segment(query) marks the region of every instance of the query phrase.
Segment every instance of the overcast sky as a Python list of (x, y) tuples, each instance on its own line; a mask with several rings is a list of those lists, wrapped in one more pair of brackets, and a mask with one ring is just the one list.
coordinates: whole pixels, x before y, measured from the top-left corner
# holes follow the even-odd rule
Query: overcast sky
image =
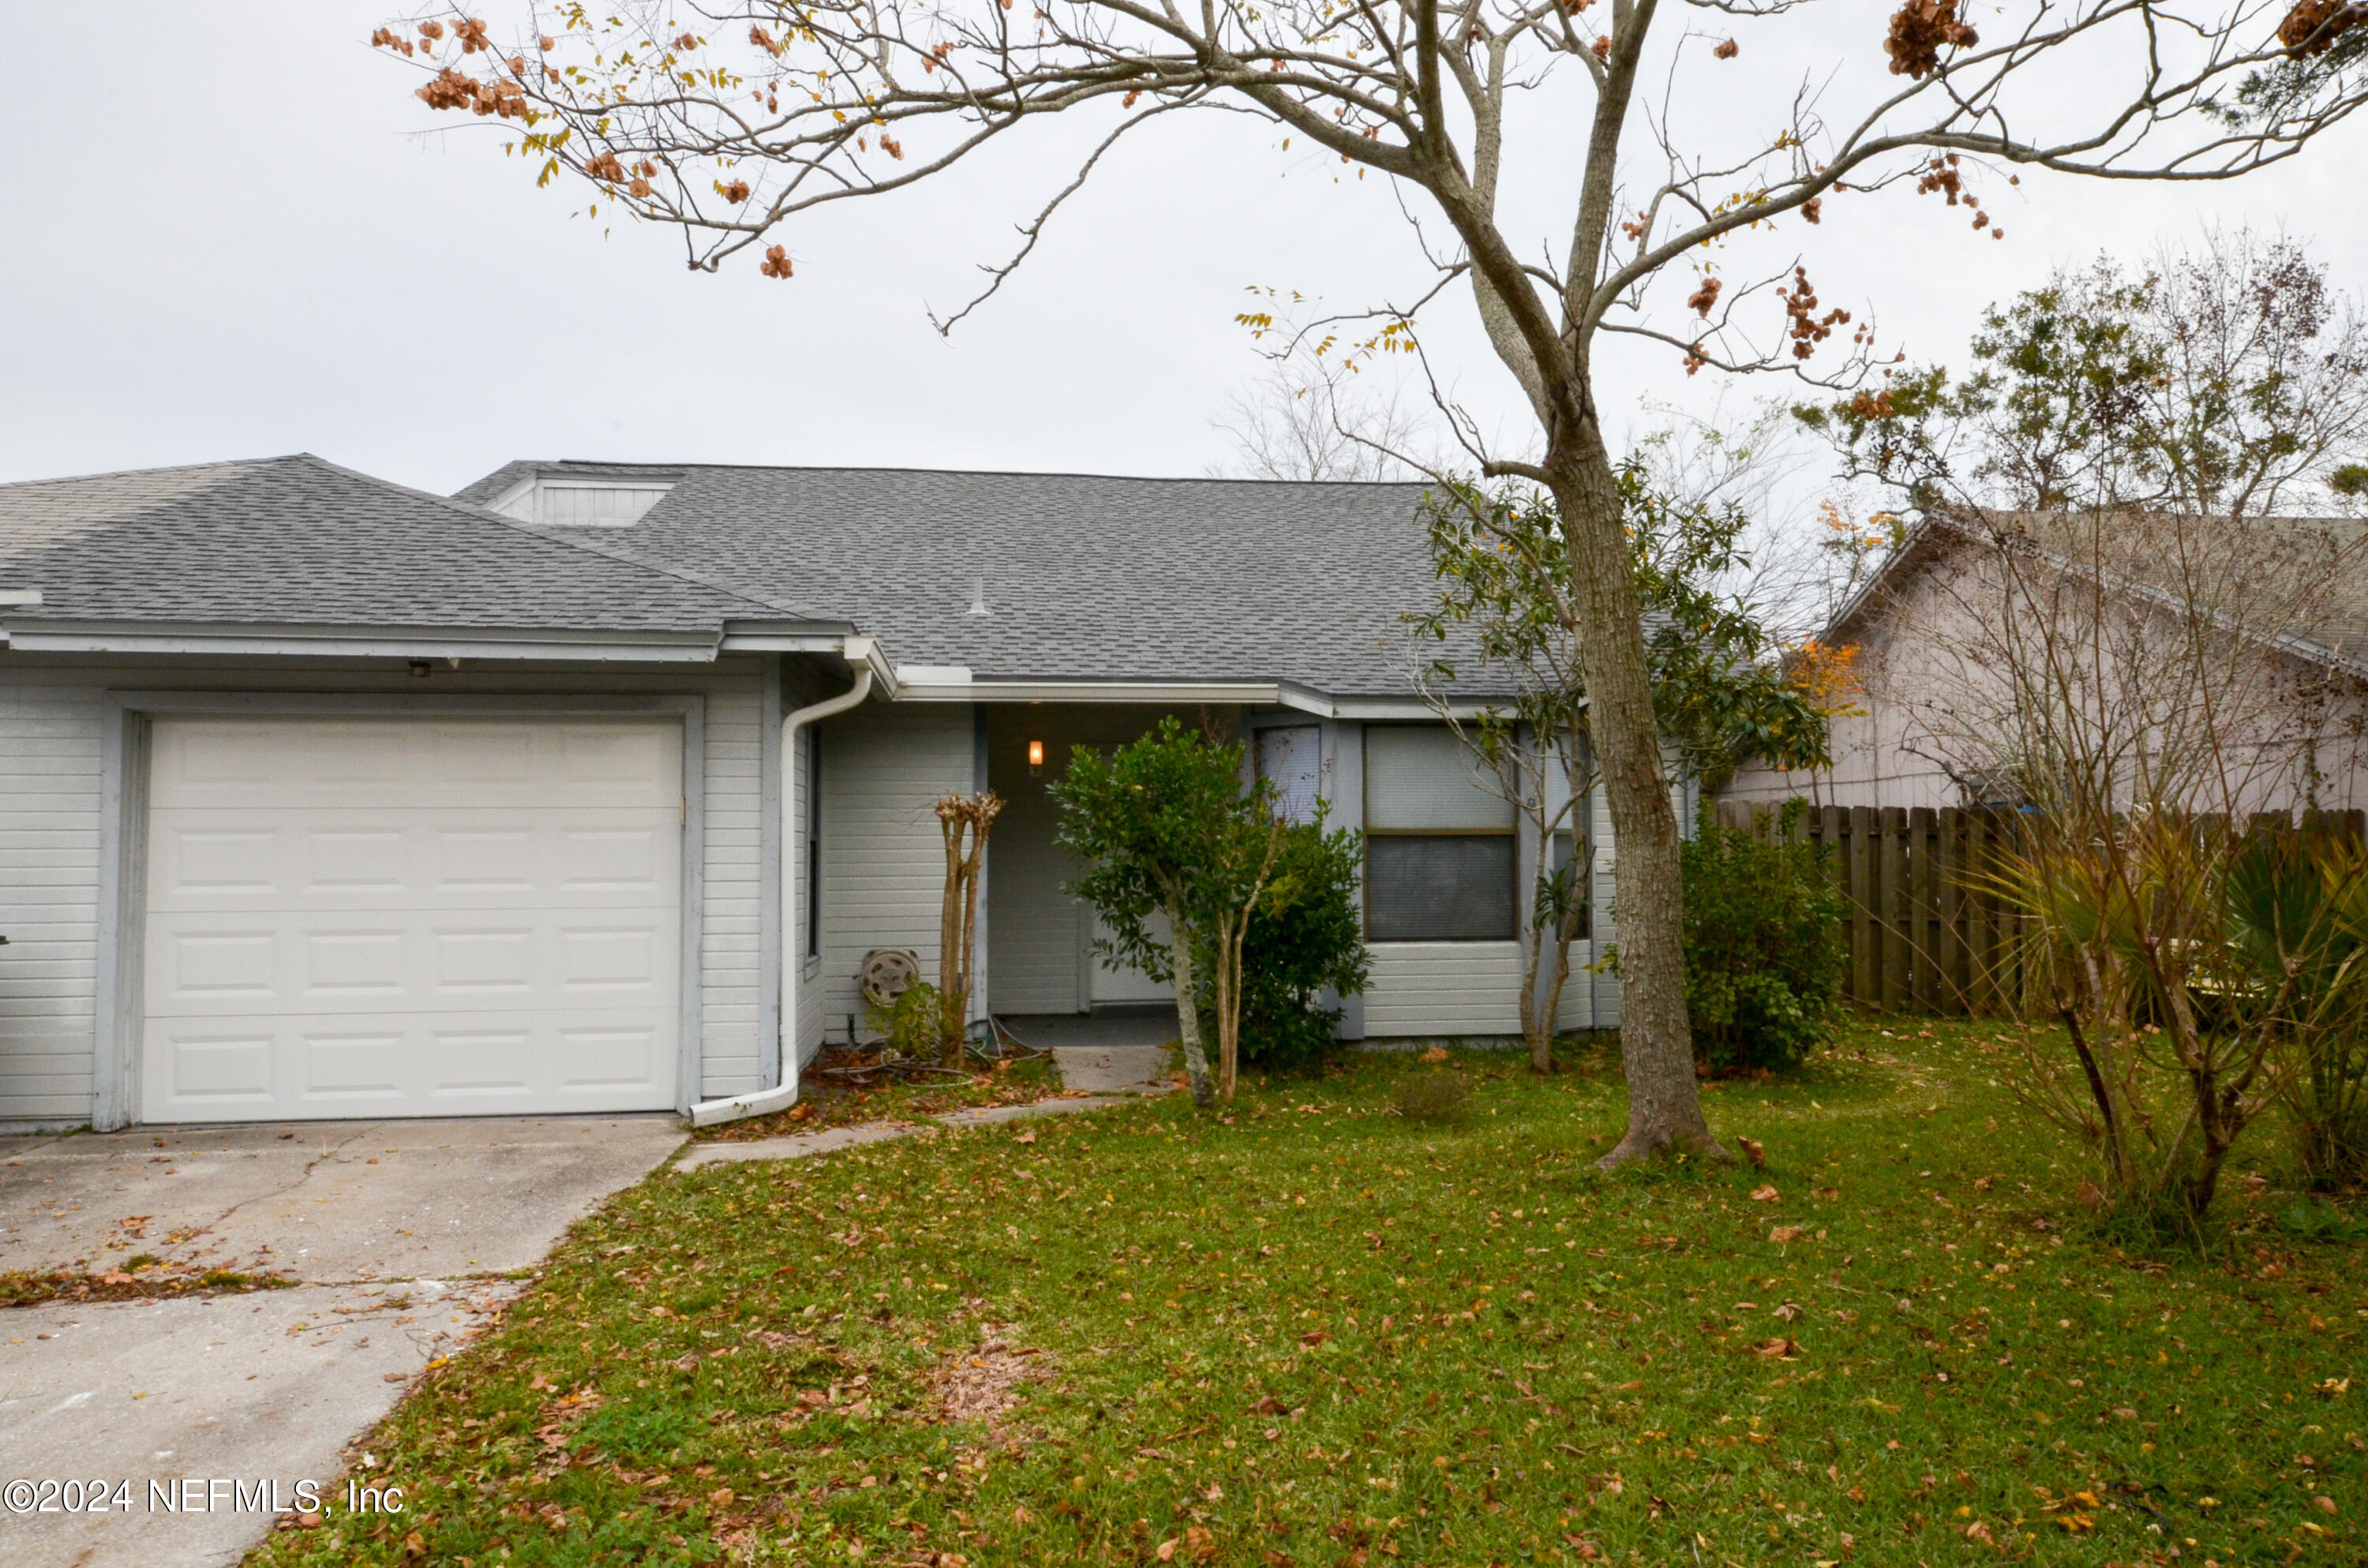
[[(401, 482), (446, 492), (514, 457), (1201, 473), (1229, 456), (1213, 421), (1258, 363), (1233, 318), (1251, 284), (1299, 289), (1339, 304), (1411, 296), (1423, 277), (1393, 200), (1377, 180), (1349, 181), (1246, 118), (1179, 116), (1125, 153), (1056, 222), (1029, 268), (948, 342), (930, 329), (924, 307), (954, 304), (1037, 199), (1064, 179), (1062, 131), (1018, 144), (960, 181), (846, 209), (792, 236), (796, 278), (766, 281), (746, 262), (714, 277), (688, 273), (670, 234), (572, 219), (577, 189), (538, 190), (484, 126), (429, 113), (409, 96), (416, 78), (363, 41), (392, 7), (347, 0), (112, 6), (103, 39), (84, 7), (0, 0), (12, 41), (0, 126), (15, 171), (0, 241), (7, 293), (0, 480), (307, 451)], [(2009, 232), (2003, 243), (1969, 237), (1961, 214), (1901, 194), (1835, 205), (1808, 254), (1826, 303), (1875, 304), (1888, 342), (1955, 364), (1978, 306), (2104, 248), (2133, 256), (2213, 222), (2286, 229), (2354, 290), (2368, 282), (2368, 122), (2355, 122), (2288, 167), (2238, 185), (2171, 188), (2032, 179), (1992, 207)], [(1461, 305), (1425, 332), (1442, 366), (1485, 420), (1520, 430), (1503, 374), (1477, 351)], [(1660, 353), (1612, 355), (1600, 389), (1613, 426), (1638, 430), (1652, 399), (1712, 396)], [(1827, 36), (1879, 38), (1885, 1), (1820, 7)]]

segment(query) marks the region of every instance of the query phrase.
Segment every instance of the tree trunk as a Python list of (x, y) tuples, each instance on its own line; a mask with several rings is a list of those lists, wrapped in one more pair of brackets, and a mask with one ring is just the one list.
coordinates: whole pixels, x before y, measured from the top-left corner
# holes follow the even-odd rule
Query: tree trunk
[(1171, 948), (1174, 974), (1173, 986), (1177, 999), (1179, 1036), (1190, 1090), (1196, 1107), (1205, 1109), (1214, 1105), (1215, 1091), (1200, 1032), (1190, 939), (1190, 927), (1179, 909), (1172, 906), (1168, 910), (1171, 926)]
[(1215, 1010), (1219, 1035), (1216, 1092), (1219, 1098), (1229, 1102), (1234, 1098), (1237, 1074), (1239, 997), (1238, 944), (1235, 918), (1229, 913), (1219, 916), (1215, 942), (1217, 970), (1214, 978)]
[(1534, 919), (1535, 909), (1524, 941), (1520, 1015), (1520, 1028), (1529, 1049), (1532, 1071), (1542, 1075), (1551, 1072), (1552, 1013), (1545, 1014), (1546, 1023), (1543, 1030), (1540, 1024), (1541, 1000), (1539, 994), (1544, 951), (1552, 937), (1544, 924)]
[(1589, 398), (1582, 427), (1559, 433), (1545, 464), (1565, 524), (1580, 616), (1576, 637), (1588, 681), (1590, 734), (1614, 829), (1623, 1071), (1630, 1097), (1626, 1136), (1600, 1164), (1609, 1166), (1685, 1149), (1731, 1159), (1713, 1137), (1700, 1106), (1684, 992), (1679, 825), (1662, 770), (1660, 738), (1652, 706), (1645, 644), (1615, 475)]
[[(1542, 987), (1531, 987), (1537, 997), (1535, 1005), (1543, 1023), (1542, 1036), (1531, 1040), (1532, 1071), (1543, 1075), (1553, 1072), (1552, 1049), (1556, 1038), (1560, 1002), (1570, 973), (1570, 947), (1577, 925), (1575, 909), (1558, 917), (1552, 933), (1553, 964)], [(1575, 869), (1574, 876), (1584, 875)], [(1573, 905), (1577, 902), (1574, 889)]]
[(947, 1067), (960, 1067), (963, 1045), (963, 975), (968, 957), (962, 929), (963, 850), (963, 823), (959, 813), (947, 812), (942, 801), (939, 812), (946, 859), (945, 881), (941, 907), (938, 1029), (940, 1062)]

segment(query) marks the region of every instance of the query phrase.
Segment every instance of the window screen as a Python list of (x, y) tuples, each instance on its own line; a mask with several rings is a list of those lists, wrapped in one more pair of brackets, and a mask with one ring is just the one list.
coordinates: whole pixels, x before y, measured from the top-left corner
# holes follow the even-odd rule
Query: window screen
[(1368, 840), (1366, 892), (1368, 936), (1373, 941), (1497, 941), (1516, 937), (1515, 858), (1512, 835), (1462, 835), (1438, 836), (1406, 835), (1375, 835)]
[(1461, 740), (1444, 725), (1373, 726), (1366, 731), (1366, 826), (1373, 831), (1514, 831), (1514, 805), (1479, 784), (1473, 762)]
[(1479, 783), (1462, 740), (1444, 726), (1374, 726), (1366, 730), (1367, 928), (1372, 941), (1494, 941), (1513, 939), (1518, 932), (1515, 807)]

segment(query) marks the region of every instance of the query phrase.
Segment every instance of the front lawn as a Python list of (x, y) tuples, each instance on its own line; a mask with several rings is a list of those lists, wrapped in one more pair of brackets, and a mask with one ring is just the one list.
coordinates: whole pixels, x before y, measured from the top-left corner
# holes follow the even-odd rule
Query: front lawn
[(2127, 1257), (2081, 1231), (2072, 1154), (2013, 1109), (1981, 1052), (1996, 1027), (1908, 1026), (1898, 1040), (1864, 1027), (1793, 1084), (1734, 1081), (1709, 1090), (1713, 1125), (1764, 1144), (1766, 1170), (1677, 1167), (1607, 1177), (1588, 1166), (1619, 1127), (1618, 1077), (1602, 1066), (1538, 1083), (1511, 1054), (1463, 1058), (1479, 1080), (1462, 1126), (1416, 1127), (1386, 1109), (1409, 1057), (1364, 1057), (1323, 1083), (1247, 1081), (1231, 1122), (1197, 1116), (1180, 1096), (1110, 1112), (924, 1136), (804, 1161), (658, 1174), (582, 1224), (497, 1335), (431, 1378), (370, 1441), (373, 1483), (411, 1488), (407, 1512), (275, 1534), (261, 1562), (962, 1563), (1476, 1564), (1609, 1561), (1669, 1563), (2361, 1562), (2367, 1302), (2359, 1246), (2298, 1242), (2265, 1222), (2281, 1200), (2231, 1183), (2240, 1232), (2219, 1262)]

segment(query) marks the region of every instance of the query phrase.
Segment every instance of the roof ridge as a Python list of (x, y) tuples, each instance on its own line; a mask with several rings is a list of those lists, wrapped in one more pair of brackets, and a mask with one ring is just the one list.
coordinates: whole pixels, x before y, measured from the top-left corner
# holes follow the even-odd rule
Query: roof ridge
[(719, 592), (776, 614), (785, 614), (803, 619), (831, 619), (759, 595), (698, 572), (646, 560), (612, 546), (564, 536), (540, 525), (515, 518), (477, 503), (461, 501), (380, 478), (304, 451), (293, 456), (329, 471), (383, 490), (429, 501), (473, 522), (495, 522), (549, 543), (578, 551)]
[(293, 460), (312, 455), (301, 452), (256, 458), (217, 460), (199, 463), (165, 464), (36, 478), (0, 481), (0, 490), (39, 485), (72, 483), (171, 473), (189, 473), (257, 467)]
[(637, 470), (684, 472), (695, 470), (757, 472), (873, 474), (905, 474), (975, 478), (1091, 479), (1145, 484), (1195, 484), (1360, 489), (1424, 488), (1434, 483), (1427, 479), (1395, 480), (1306, 480), (1202, 474), (1167, 476), (1094, 472), (1071, 470), (943, 468), (905, 465), (740, 463), (700, 461), (632, 461), (581, 458), (542, 459), (513, 459), (471, 483), (477, 485), (514, 467), (536, 470), (577, 467), (618, 472)]

